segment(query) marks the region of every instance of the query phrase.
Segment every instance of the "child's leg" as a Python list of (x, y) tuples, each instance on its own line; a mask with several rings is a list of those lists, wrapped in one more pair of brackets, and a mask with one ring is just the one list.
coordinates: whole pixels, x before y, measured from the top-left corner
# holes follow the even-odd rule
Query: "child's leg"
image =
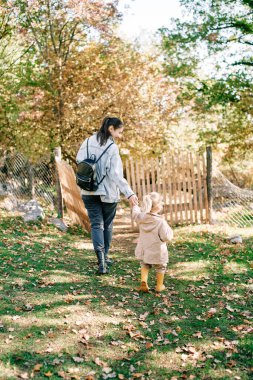
[(151, 266), (152, 265), (141, 262), (141, 285), (139, 289), (137, 290), (144, 292), (148, 292), (149, 290), (148, 283), (147, 285), (148, 280), (148, 276), (149, 270), (151, 267)]
[(166, 265), (159, 264), (160, 265), (156, 264), (158, 265), (155, 265), (156, 271), (156, 276), (157, 282), (156, 287), (156, 291), (159, 292), (163, 291), (165, 288), (164, 283), (163, 285), (164, 280), (164, 276), (166, 271)]

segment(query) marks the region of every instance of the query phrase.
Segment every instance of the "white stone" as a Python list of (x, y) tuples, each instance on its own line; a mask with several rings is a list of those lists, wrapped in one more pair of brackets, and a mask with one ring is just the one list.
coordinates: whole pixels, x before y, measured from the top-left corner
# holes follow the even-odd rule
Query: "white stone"
[(51, 218), (47, 221), (52, 224), (53, 224), (59, 229), (64, 232), (66, 232), (68, 228), (68, 227), (61, 219), (57, 218)]
[(6, 196), (7, 195), (7, 191), (6, 186), (4, 186), (1, 182), (0, 184), (0, 196)]
[(25, 222), (36, 221), (40, 219), (44, 219), (45, 217), (44, 211), (43, 209), (36, 200), (31, 200), (24, 205), (21, 208), (23, 212), (26, 212), (24, 216), (23, 214), (23, 219)]
[(235, 244), (242, 244), (242, 237), (240, 235), (237, 235), (233, 236), (228, 239), (230, 243)]
[(4, 199), (3, 206), (3, 208), (7, 210), (8, 211), (12, 211), (17, 208), (18, 203), (16, 198), (13, 196), (8, 196), (8, 197)]

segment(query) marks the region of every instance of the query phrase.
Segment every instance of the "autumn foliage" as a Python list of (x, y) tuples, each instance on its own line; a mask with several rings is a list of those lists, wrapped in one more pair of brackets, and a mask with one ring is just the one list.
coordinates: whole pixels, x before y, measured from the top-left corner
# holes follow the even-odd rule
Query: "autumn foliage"
[(142, 53), (116, 36), (115, 31), (120, 18), (116, 1), (73, 1), (48, 0), (26, 1), (1, 1), (1, 11), (6, 20), (1, 26), (0, 41), (1, 47), (7, 42), (16, 53), (16, 60), (11, 60), (3, 50), (0, 59), (0, 65), (7, 60), (6, 69), (0, 79), (0, 86), (2, 90), (0, 109), (2, 129), (1, 136), (4, 148), (15, 148), (33, 156), (39, 154), (53, 151), (55, 146), (61, 146), (65, 157), (73, 160), (79, 145), (84, 138), (98, 129), (104, 116), (115, 115), (123, 119), (125, 126), (125, 140), (123, 144), (126, 153), (131, 152), (137, 154), (158, 154), (167, 149), (169, 142), (166, 132), (175, 110), (175, 93), (171, 85), (161, 72), (161, 66), (155, 54)]

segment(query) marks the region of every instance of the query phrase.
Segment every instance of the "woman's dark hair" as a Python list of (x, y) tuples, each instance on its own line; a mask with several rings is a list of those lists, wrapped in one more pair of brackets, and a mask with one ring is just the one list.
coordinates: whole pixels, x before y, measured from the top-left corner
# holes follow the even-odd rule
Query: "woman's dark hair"
[(101, 146), (105, 145), (108, 139), (111, 135), (110, 131), (108, 130), (110, 126), (113, 126), (114, 129), (117, 129), (122, 127), (123, 125), (122, 121), (120, 119), (113, 117), (105, 117), (103, 121), (99, 131), (98, 130), (97, 137), (97, 141), (99, 142)]

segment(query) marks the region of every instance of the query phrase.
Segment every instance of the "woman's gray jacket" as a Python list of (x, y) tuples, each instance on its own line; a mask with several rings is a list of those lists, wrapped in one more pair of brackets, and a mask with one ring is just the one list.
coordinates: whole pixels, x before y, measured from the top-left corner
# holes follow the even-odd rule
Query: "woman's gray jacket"
[[(97, 163), (97, 167), (98, 179), (104, 176), (105, 177), (95, 192), (89, 192), (81, 189), (81, 195), (100, 195), (102, 202), (114, 203), (120, 201), (120, 192), (124, 194), (126, 198), (128, 198), (135, 193), (132, 190), (123, 175), (123, 167), (118, 147), (114, 142)], [(89, 139), (88, 146), (89, 157), (93, 154), (98, 159), (105, 149), (114, 141), (112, 137), (110, 137), (105, 145), (101, 146), (97, 140), (97, 134), (93, 134)], [(77, 164), (87, 158), (87, 138), (82, 144), (77, 154), (76, 160)]]

